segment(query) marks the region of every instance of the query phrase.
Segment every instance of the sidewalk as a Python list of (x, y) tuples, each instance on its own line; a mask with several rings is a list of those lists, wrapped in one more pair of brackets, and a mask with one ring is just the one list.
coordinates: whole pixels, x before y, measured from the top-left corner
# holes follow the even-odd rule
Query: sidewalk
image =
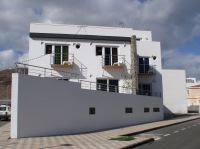
[(123, 135), (132, 134), (136, 134), (150, 130), (168, 126), (171, 125), (200, 118), (200, 116), (189, 116), (191, 117), (175, 119), (156, 122), (127, 127), (105, 131), (93, 133), (84, 134), (76, 135), (56, 136), (46, 137), (24, 138), (18, 139), (9, 139), (10, 131), (10, 123), (0, 127), (0, 149), (13, 148), (21, 149), (25, 148), (25, 149), (29, 148), (38, 149), (49, 149), (51, 148), (56, 149), (60, 148), (79, 149), (112, 149), (121, 148), (146, 141), (153, 138), (136, 138), (135, 140), (129, 141), (122, 141), (108, 140), (111, 138), (118, 137), (116, 136)]

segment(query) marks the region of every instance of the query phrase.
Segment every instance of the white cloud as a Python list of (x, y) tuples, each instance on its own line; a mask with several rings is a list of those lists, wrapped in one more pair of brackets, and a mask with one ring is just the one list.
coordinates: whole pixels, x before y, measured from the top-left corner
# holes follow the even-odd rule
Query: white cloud
[[(13, 53), (18, 53), (18, 51), (28, 52), (28, 42), (29, 24), (32, 22), (47, 22), (58, 23), (77, 24), (94, 25), (115, 26), (119, 26), (119, 24), (123, 24), (128, 27), (131, 27), (135, 29), (146, 30), (152, 30), (154, 40), (161, 41), (163, 51), (166, 51), (170, 49), (177, 49), (196, 36), (200, 34), (200, 0), (194, 0), (191, 1), (187, 0), (94, 0), (58, 0), (60, 1), (52, 0), (44, 1), (36, 0), (32, 1), (22, 0), (12, 0), (12, 3), (8, 0), (1, 0), (0, 3), (0, 50), (5, 49), (13, 49)], [(174, 67), (181, 67), (175, 63), (165, 66)], [(1, 61), (0, 68), (4, 67), (5, 65), (10, 66)], [(18, 54), (14, 54), (17, 58)]]
[(17, 61), (17, 57), (19, 57), (15, 54), (14, 50), (10, 49), (8, 50), (0, 51), (0, 58), (1, 62), (0, 60), (0, 65), (2, 69), (9, 67), (13, 67), (15, 62)]
[(21, 61), (27, 59), (27, 54), (22, 54), (24, 55), (17, 54), (13, 49), (10, 49), (6, 50), (0, 51), (0, 67), (1, 65), (0, 69), (13, 68), (15, 67), (15, 63), (19, 61)]

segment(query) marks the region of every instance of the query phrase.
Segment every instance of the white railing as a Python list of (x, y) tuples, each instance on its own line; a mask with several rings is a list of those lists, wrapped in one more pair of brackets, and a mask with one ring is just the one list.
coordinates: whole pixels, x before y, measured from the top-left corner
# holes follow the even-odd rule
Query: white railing
[(102, 55), (102, 65), (103, 67), (108, 66), (123, 66), (125, 63), (125, 55)]
[(39, 66), (31, 65), (23, 63), (16, 63), (16, 72), (23, 74), (26, 74), (35, 76), (44, 77), (48, 77), (64, 79), (79, 79), (79, 74), (74, 73), (62, 70), (56, 70), (49, 68)]
[[(20, 73), (21, 74), (31, 75), (41, 77), (47, 77), (49, 78), (63, 80), (68, 81), (73, 80), (73, 82), (77, 82), (80, 83), (82, 89), (93, 90), (102, 91), (119, 93), (128, 94), (132, 94), (133, 88), (130, 87), (113, 85), (105, 84), (94, 82), (82, 80), (81, 81), (78, 74), (65, 71), (55, 71), (54, 69), (48, 68), (32, 65), (21, 63), (16, 63), (16, 72)], [(161, 93), (153, 93), (149, 91), (145, 90), (138, 90), (136, 91), (137, 95), (152, 96), (161, 97)]]
[(61, 65), (73, 65), (74, 61), (74, 54), (69, 53), (69, 54), (62, 53), (64, 54), (56, 53), (52, 53), (51, 56), (51, 63), (50, 61), (51, 65), (56, 65), (54, 64)]

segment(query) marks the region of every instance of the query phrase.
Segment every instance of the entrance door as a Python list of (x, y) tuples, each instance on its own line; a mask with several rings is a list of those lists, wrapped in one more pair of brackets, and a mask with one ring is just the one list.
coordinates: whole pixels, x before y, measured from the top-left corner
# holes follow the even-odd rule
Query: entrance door
[(118, 80), (109, 80), (109, 92), (119, 92), (119, 86), (118, 88), (119, 84), (118, 86)]
[(109, 47), (105, 47), (105, 55), (104, 64), (107, 65), (111, 65), (111, 48)]
[(55, 59), (54, 64), (63, 64), (63, 61), (68, 61), (69, 57), (68, 48), (68, 46), (56, 45), (55, 48)]
[(105, 79), (97, 79), (97, 90), (106, 91), (107, 91), (107, 80)]
[(53, 63), (57, 64), (61, 64), (61, 46), (55, 46), (55, 62)]

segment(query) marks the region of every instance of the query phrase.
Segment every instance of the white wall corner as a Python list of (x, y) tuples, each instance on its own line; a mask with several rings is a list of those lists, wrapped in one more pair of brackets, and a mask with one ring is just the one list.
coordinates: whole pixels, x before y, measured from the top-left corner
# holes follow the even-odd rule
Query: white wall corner
[(10, 134), (11, 138), (18, 138), (18, 90), (19, 74), (17, 73), (13, 73), (12, 76), (12, 81), (11, 96), (11, 130)]

